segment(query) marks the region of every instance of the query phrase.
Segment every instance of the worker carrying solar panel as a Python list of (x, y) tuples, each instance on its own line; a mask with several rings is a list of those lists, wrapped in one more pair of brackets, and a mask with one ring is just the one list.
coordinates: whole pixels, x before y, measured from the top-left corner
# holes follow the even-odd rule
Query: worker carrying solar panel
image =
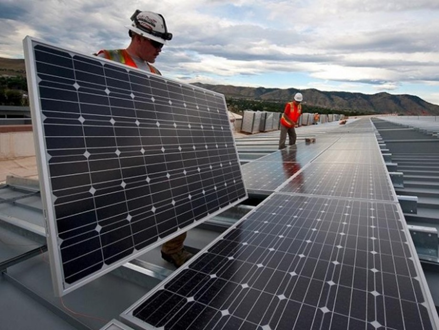
[[(172, 34), (168, 32), (164, 17), (160, 14), (148, 11), (144, 11), (136, 10), (131, 17), (131, 24), (126, 27), (131, 41), (126, 49), (106, 50), (101, 50), (95, 55), (108, 59), (122, 63), (129, 66), (161, 75), (160, 71), (152, 65), (160, 54), (164, 45), (172, 39)], [(162, 258), (178, 267), (182, 265), (193, 256), (190, 252), (186, 251), (184, 247), (184, 243), (187, 233), (185, 232), (163, 244), (161, 251)]]
[(288, 102), (285, 106), (284, 112), (281, 117), (279, 149), (287, 148), (285, 144), (287, 135), (288, 133), (289, 139), (289, 145), (295, 147), (297, 136), (295, 131), (295, 127), (297, 124), (302, 112), (301, 102), (303, 101), (303, 95), (300, 93), (296, 93), (294, 97), (294, 101)]

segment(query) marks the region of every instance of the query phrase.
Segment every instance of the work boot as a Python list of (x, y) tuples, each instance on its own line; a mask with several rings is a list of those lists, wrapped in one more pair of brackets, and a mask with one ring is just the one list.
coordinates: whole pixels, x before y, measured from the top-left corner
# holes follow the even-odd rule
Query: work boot
[(191, 258), (193, 257), (193, 254), (187, 251), (183, 248), (181, 251), (171, 254), (165, 254), (162, 250), (161, 254), (163, 259), (171, 263), (178, 268)]

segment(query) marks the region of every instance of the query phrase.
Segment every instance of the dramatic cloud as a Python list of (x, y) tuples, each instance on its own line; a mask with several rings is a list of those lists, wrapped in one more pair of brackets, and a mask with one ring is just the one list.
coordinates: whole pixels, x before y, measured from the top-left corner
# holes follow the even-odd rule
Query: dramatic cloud
[(439, 2), (435, 0), (421, 0), (417, 1), (399, 0), (382, 1), (338, 0), (329, 2), (321, 0), (287, 1), (261, 0), (240, 0), (236, 1), (196, 0), (181, 1), (173, 0), (151, 1), (128, 0), (119, 2), (74, 0), (3, 0), (0, 4), (0, 57), (22, 57), (22, 39), (28, 35), (77, 51), (90, 54), (100, 49), (122, 48), (127, 46), (129, 39), (125, 26), (129, 24), (129, 18), (135, 9), (149, 10), (161, 13), (166, 17), (168, 27), (175, 37), (163, 50), (156, 64), (167, 76), (189, 82), (196, 81), (272, 87), (320, 88), (330, 90), (342, 90), (369, 93), (389, 91), (399, 94), (415, 94), (431, 102), (439, 104), (437, 88), (439, 80), (439, 37), (436, 32), (439, 28)]

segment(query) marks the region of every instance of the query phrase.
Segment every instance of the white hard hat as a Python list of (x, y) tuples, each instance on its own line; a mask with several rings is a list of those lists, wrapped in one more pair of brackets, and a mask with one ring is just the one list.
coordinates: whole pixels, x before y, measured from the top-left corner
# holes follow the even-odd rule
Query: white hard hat
[(302, 102), (303, 100), (303, 95), (300, 93), (296, 93), (294, 97), (294, 100), (298, 102)]
[(142, 36), (160, 43), (165, 44), (172, 39), (172, 34), (168, 32), (166, 25), (165, 19), (161, 14), (155, 13), (148, 11), (144, 11), (136, 10), (131, 17), (132, 24), (126, 27), (131, 31)]

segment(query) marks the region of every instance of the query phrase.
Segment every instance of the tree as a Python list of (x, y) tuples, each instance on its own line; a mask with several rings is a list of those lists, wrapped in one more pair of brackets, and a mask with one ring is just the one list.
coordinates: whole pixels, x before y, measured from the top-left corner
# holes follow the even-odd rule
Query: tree
[(6, 105), (7, 103), (6, 90), (2, 88), (0, 88), (0, 105)]
[(7, 103), (8, 105), (21, 106), (23, 103), (23, 97), (21, 92), (16, 90), (8, 90), (6, 91)]

